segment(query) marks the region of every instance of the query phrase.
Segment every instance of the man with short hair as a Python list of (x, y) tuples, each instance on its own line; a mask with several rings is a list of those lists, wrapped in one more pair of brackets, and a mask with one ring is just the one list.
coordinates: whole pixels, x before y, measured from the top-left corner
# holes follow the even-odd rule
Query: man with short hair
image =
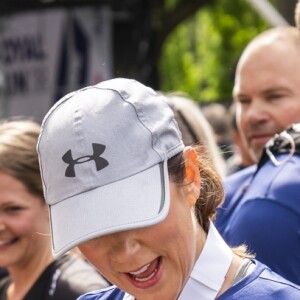
[[(259, 164), (245, 169), (228, 177), (224, 183), (227, 196), (225, 201), (218, 213), (216, 224), (224, 239), (232, 246), (237, 246), (243, 243), (247, 244), (250, 251), (256, 254), (257, 259), (268, 265), (275, 271), (295, 283), (300, 284), (300, 199), (298, 190), (300, 186), (300, 156), (297, 152), (299, 126), (293, 127), (286, 132), (284, 130), (294, 123), (300, 122), (300, 36), (298, 30), (294, 27), (278, 27), (263, 32), (251, 41), (242, 54), (237, 66), (233, 95), (237, 108), (237, 122), (239, 129), (252, 157)], [(284, 131), (280, 136), (271, 137)]]

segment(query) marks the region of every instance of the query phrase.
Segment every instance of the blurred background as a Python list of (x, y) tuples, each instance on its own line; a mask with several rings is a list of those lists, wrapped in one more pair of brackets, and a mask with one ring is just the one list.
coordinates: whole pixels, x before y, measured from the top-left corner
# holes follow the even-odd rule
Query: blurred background
[(47, 111), (60, 97), (73, 90), (114, 77), (125, 77), (134, 78), (155, 89), (166, 92), (175, 91), (184, 92), (201, 105), (217, 102), (229, 107), (236, 63), (245, 45), (258, 33), (273, 26), (294, 25), (294, 11), (297, 0), (143, 0), (0, 0), (0, 118), (17, 115), (31, 116), (40, 122)]

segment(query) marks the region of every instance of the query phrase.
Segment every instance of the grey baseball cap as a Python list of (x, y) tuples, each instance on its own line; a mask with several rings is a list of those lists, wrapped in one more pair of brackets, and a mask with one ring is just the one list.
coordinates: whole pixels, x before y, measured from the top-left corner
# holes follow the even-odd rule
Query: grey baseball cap
[(93, 238), (120, 231), (150, 226), (161, 222), (168, 215), (170, 200), (167, 160), (183, 150), (181, 135), (171, 109), (167, 105), (162, 96), (135, 80), (118, 78), (102, 82), (94, 86), (87, 87), (65, 96), (53, 106), (44, 118), (37, 147), (45, 198), (49, 208), (52, 238), (52, 249), (54, 256), (58, 256), (81, 243)]

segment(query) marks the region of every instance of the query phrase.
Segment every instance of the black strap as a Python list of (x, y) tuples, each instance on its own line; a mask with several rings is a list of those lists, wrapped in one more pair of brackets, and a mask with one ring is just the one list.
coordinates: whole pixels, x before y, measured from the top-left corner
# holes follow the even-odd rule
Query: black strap
[(280, 133), (275, 135), (266, 145), (263, 152), (258, 165), (258, 170), (266, 161), (276, 159), (275, 156), (279, 154), (290, 153), (288, 154), (294, 155), (295, 153), (300, 154), (300, 123), (298, 123), (290, 126), (284, 131)]
[(0, 300), (5, 300), (7, 299), (6, 294), (7, 294), (7, 290), (11, 282), (11, 278), (7, 275), (7, 277), (1, 279), (0, 284)]
[(47, 299), (49, 291), (49, 286), (52, 280), (54, 274), (57, 269), (57, 261), (54, 261), (48, 266), (34, 284), (28, 292), (24, 298), (24, 300), (45, 299)]
[[(48, 291), (48, 286), (52, 276), (56, 269), (57, 268), (56, 261), (55, 261), (49, 265), (44, 271), (34, 284), (27, 293), (23, 299), (24, 300), (35, 300), (46, 299), (45, 295)], [(11, 279), (9, 275), (7, 277), (2, 279), (0, 282), (0, 300), (6, 300), (7, 298), (7, 290), (11, 282)]]

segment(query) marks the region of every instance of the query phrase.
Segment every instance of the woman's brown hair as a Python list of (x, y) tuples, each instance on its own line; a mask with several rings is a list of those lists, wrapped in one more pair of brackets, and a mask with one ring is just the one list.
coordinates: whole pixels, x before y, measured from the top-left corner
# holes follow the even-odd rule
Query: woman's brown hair
[(5, 120), (0, 125), (0, 171), (5, 173), (13, 177), (22, 182), (29, 192), (34, 195), (38, 196), (43, 200), (43, 193), (39, 167), (38, 158), (36, 150), (36, 146), (40, 130), (40, 125), (34, 121), (28, 120)]
[[(206, 233), (208, 233), (210, 222), (215, 219), (217, 207), (221, 205), (224, 199), (224, 191), (221, 178), (220, 177), (214, 168), (203, 146), (195, 146), (194, 148), (197, 153), (199, 170), (201, 179), (200, 194), (195, 206), (195, 212), (197, 220)], [(182, 152), (168, 160), (168, 168), (170, 179), (171, 180), (178, 184), (183, 184), (185, 176), (185, 164), (183, 154)], [(241, 245), (232, 249), (233, 253), (241, 257), (254, 258), (252, 254), (247, 252), (247, 245)]]
[[(196, 203), (195, 208), (195, 213), (198, 221), (202, 228), (207, 232), (208, 232), (210, 221), (214, 219), (215, 217), (217, 207), (221, 204), (224, 198), (224, 192), (221, 179), (215, 169), (213, 168), (212, 163), (209, 159), (203, 146), (194, 146), (195, 151), (196, 150), (198, 158), (198, 164), (201, 178), (200, 195)], [(180, 153), (168, 160), (168, 169), (171, 180), (178, 184), (182, 184), (185, 177), (185, 168), (184, 159), (182, 153)]]

